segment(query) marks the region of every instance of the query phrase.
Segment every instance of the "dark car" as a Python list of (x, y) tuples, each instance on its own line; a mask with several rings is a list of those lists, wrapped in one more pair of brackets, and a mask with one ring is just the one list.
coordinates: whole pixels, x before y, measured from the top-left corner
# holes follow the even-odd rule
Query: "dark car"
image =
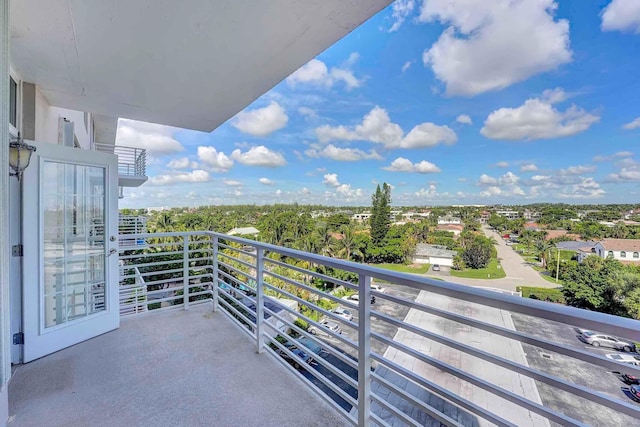
[(277, 353), (282, 357), (296, 369), (301, 369), (301, 362), (311, 365), (318, 364), (312, 357), (308, 355), (303, 351), (296, 347), (294, 343), (288, 341), (283, 344), (291, 353), (297, 357), (293, 358), (283, 350), (277, 348)]
[(620, 377), (622, 381), (629, 385), (640, 385), (640, 378), (629, 374), (622, 374), (621, 372)]
[(640, 385), (631, 385), (629, 389), (630, 394), (632, 398), (638, 402), (640, 402)]

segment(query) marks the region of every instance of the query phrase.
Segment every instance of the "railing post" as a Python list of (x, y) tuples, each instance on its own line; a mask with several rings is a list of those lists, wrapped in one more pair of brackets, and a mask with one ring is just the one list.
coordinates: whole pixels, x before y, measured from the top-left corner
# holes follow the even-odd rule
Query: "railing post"
[(188, 254), (189, 246), (189, 235), (183, 235), (183, 301), (184, 309), (188, 311), (189, 305), (189, 252)]
[(219, 277), (218, 269), (219, 271), (218, 258), (218, 237), (214, 235), (213, 242), (213, 287), (212, 291), (213, 305), (213, 312), (218, 312), (219, 285), (219, 280), (218, 275)]
[(358, 425), (361, 427), (368, 427), (370, 423), (371, 362), (371, 345), (370, 341), (371, 323), (371, 277), (361, 274), (359, 276), (359, 286), (358, 293), (359, 297), (358, 312), (359, 317), (358, 324)]
[(264, 250), (261, 248), (257, 248), (256, 265), (256, 329), (257, 349), (257, 353), (262, 353), (264, 345), (264, 297), (263, 286)]

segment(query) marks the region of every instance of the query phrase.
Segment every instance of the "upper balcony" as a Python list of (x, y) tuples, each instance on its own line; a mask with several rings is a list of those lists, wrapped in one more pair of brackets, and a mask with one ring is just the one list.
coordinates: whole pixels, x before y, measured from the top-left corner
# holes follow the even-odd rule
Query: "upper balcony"
[[(575, 337), (583, 327), (640, 342), (640, 322), (632, 320), (367, 266), (217, 233), (193, 232), (135, 235), (146, 242), (145, 248), (120, 247), (122, 328), (19, 368), (11, 385), (12, 409), (17, 425), (81, 424), (98, 416), (109, 424), (189, 424), (248, 425), (362, 425), (533, 426), (636, 425), (640, 412), (630, 386), (640, 374), (640, 354), (586, 346)], [(350, 310), (351, 315), (334, 311), (337, 306)], [(620, 363), (625, 356), (635, 363)], [(344, 293), (356, 296), (343, 299)]]
[(119, 187), (138, 187), (144, 183), (149, 179), (146, 175), (146, 150), (138, 148), (96, 142), (94, 145), (95, 150), (114, 154), (118, 156)]

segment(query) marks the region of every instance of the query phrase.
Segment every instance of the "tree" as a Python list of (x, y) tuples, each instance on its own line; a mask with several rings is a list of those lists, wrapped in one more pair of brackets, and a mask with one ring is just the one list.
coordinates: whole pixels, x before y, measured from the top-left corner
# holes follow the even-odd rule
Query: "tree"
[(546, 269), (546, 264), (547, 260), (548, 252), (554, 245), (549, 241), (542, 239), (540, 239), (535, 242), (535, 250), (536, 248), (538, 258), (542, 261), (542, 267)]
[(460, 255), (461, 260), (464, 264), (466, 266), (473, 269), (477, 269), (486, 267), (491, 259), (493, 246), (491, 240), (490, 240), (483, 236), (477, 235), (472, 242), (468, 243), (466, 247)]
[(347, 260), (351, 260), (352, 256), (357, 256), (358, 258), (362, 258), (363, 254), (358, 247), (358, 243), (356, 239), (352, 229), (348, 226), (343, 226), (340, 231), (341, 231), (341, 237), (336, 243), (337, 252), (338, 256)]
[(372, 214), (370, 220), (371, 237), (374, 245), (380, 246), (384, 240), (389, 230), (390, 224), (391, 187), (387, 183), (383, 183), (382, 189), (378, 184), (376, 191), (372, 197)]

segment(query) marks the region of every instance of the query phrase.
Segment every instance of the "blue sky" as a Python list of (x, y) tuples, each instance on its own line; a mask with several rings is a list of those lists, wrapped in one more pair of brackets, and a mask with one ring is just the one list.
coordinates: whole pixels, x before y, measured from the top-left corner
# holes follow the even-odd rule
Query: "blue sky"
[(521, 204), (540, 202), (596, 203), (636, 203), (640, 192), (640, 78), (640, 3), (636, 0), (591, 1), (577, 0), (407, 0), (395, 2), (272, 89), (210, 134), (121, 119), (116, 143), (149, 148), (148, 182), (139, 188), (127, 189), (120, 207), (179, 206), (226, 204), (318, 203), (328, 205), (369, 205), (376, 183), (391, 183), (394, 205)]

